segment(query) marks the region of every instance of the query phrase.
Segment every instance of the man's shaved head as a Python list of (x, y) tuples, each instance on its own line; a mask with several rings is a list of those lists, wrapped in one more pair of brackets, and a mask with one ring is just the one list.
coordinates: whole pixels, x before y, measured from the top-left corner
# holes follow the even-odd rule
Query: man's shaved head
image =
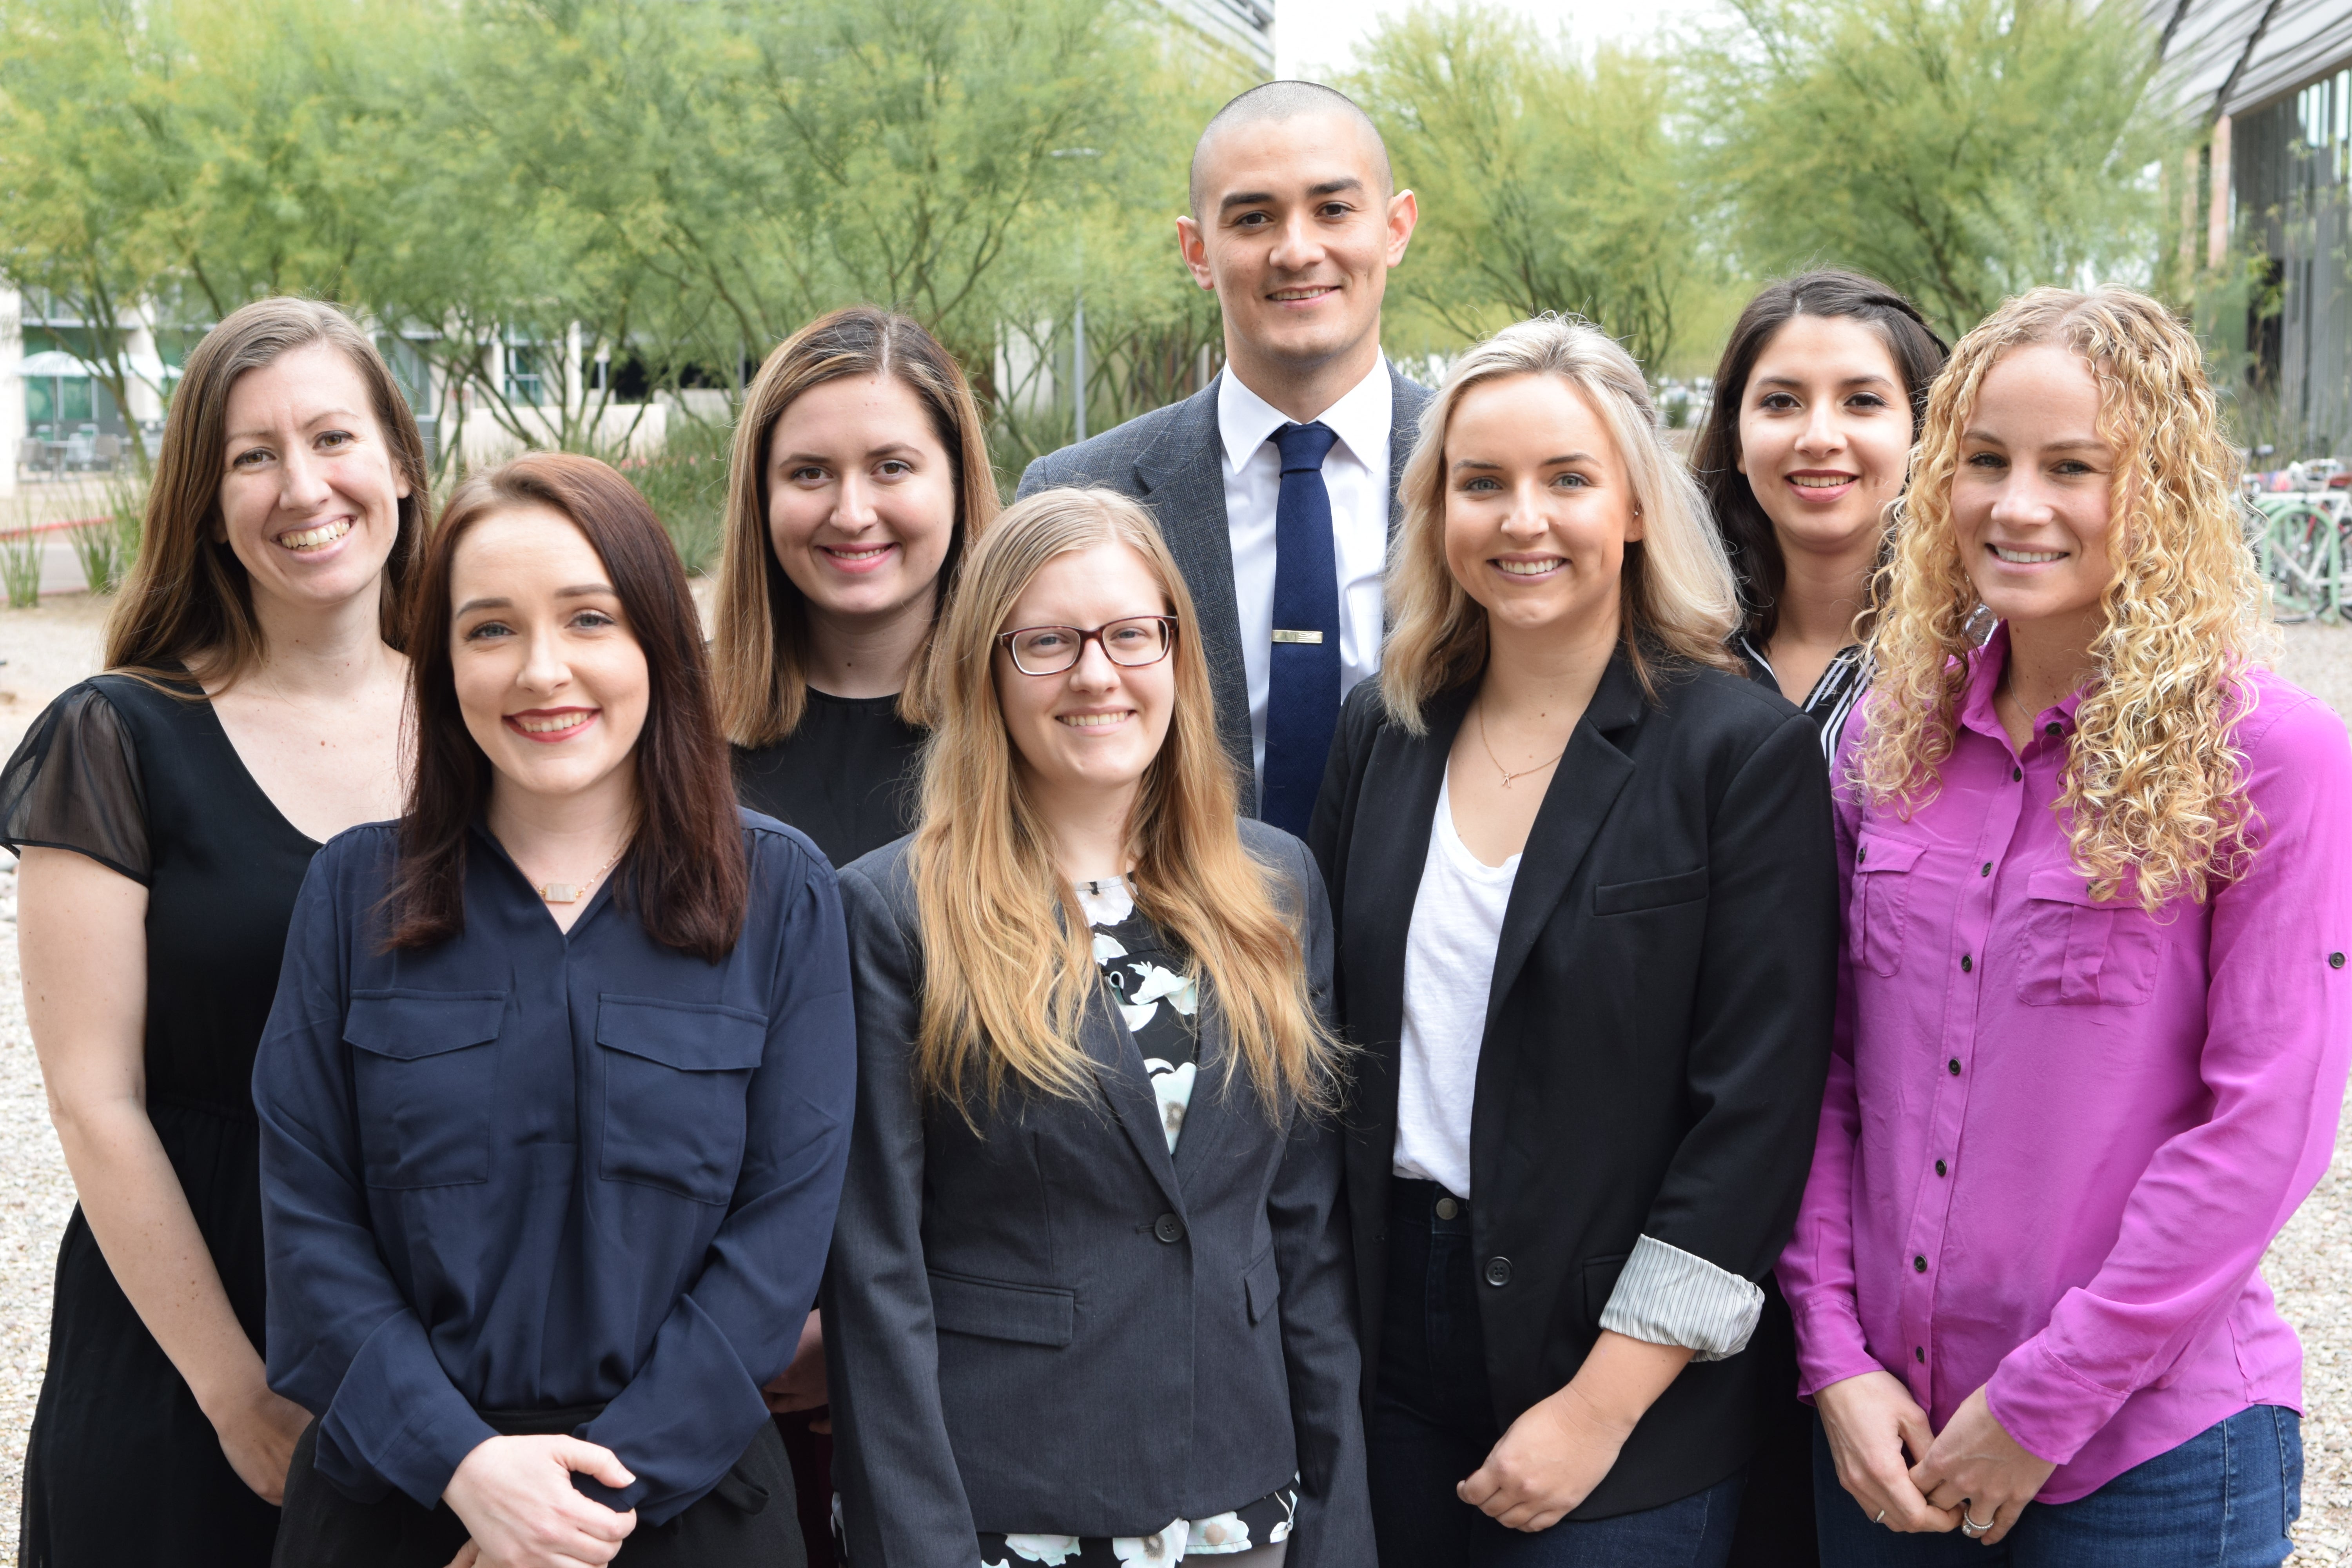
[(1358, 129), (1369, 147), (1383, 199), (1394, 194), (1394, 178), (1384, 142), (1370, 117), (1346, 95), (1321, 84), (1299, 80), (1278, 80), (1261, 84), (1234, 98), (1212, 118), (1196, 142), (1190, 172), (1190, 200), (1193, 217), (1200, 218), (1204, 202), (1202, 182), (1213, 143), (1228, 130), (1264, 121), (1279, 121), (1313, 115), (1339, 115)]

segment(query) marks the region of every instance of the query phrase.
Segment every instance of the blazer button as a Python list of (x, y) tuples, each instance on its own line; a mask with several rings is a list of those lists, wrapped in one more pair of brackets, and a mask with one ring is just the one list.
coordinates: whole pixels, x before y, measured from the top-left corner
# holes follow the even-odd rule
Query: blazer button
[(1507, 1284), (1512, 1277), (1512, 1266), (1508, 1258), (1497, 1256), (1489, 1259), (1486, 1265), (1484, 1274), (1485, 1280), (1491, 1286), (1499, 1288)]
[(1172, 1244), (1181, 1240), (1184, 1235), (1184, 1227), (1179, 1217), (1171, 1213), (1164, 1213), (1153, 1223), (1152, 1233), (1159, 1241), (1167, 1244)]

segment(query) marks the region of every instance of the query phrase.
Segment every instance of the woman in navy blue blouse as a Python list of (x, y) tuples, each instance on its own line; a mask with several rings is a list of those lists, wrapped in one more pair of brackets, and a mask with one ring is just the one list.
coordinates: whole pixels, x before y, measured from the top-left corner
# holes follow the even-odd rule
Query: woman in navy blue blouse
[(674, 551), (633, 488), (591, 458), (535, 454), (467, 483), (449, 503), (420, 585), (413, 639), (417, 783), (403, 818), (343, 833), (316, 856), (295, 914), (280, 989), (256, 1068), (269, 1285), (269, 1384), (316, 1415), (290, 1472), (278, 1563), (424, 1568), (798, 1564), (803, 1555), (783, 1454), (760, 1390), (788, 1363), (823, 1268), (845, 1163), (856, 1068), (845, 937), (833, 872), (800, 834), (734, 806), (694, 607)]

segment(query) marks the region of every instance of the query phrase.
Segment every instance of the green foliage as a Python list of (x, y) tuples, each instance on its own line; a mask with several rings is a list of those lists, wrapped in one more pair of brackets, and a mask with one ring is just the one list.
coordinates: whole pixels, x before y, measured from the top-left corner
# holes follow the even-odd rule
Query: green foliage
[(83, 574), (86, 586), (92, 595), (110, 595), (119, 588), (137, 555), (143, 531), (147, 485), (137, 476), (119, 475), (110, 479), (105, 488), (106, 515), (98, 521), (83, 523), (68, 531), (68, 539)]
[(80, 524), (67, 531), (88, 590), (94, 595), (112, 593), (121, 582), (124, 563), (117, 556), (117, 538), (110, 521)]
[[(1096, 431), (1196, 389), (1217, 364), (1219, 314), (1179, 263), (1172, 233), (1197, 128), (1246, 78), (1177, 36), (1160, 7), (1133, 0), (0, 0), (0, 278), (89, 321), (103, 383), (129, 404), (131, 312), (152, 311), (166, 340), (270, 291), (332, 298), (410, 343), (433, 369), (445, 484), (485, 420), (508, 446), (635, 451), (649, 402), (698, 386), (732, 395), (772, 345), (822, 310), (861, 300), (908, 310), (960, 354), (985, 406), (1002, 479), (1073, 433), (1072, 318), (1084, 295), (1087, 425)], [(1389, 293), (1391, 350), (1441, 352), (1537, 310), (1581, 313), (1617, 335), (1658, 375), (1700, 372), (1744, 295), (1734, 280), (1834, 259), (1879, 273), (1957, 332), (2016, 288), (2144, 267), (2154, 251), (2149, 163), (2167, 135), (2135, 0), (1735, 0), (1745, 26), (1691, 45), (1582, 48), (1480, 0), (1429, 0), (1381, 24), (1346, 83), (1381, 123), (1423, 217)], [(671, 452), (631, 468), (693, 560), (714, 549), (725, 420), (696, 420), (671, 396)]]
[(2174, 128), (2152, 86), (2155, 48), (2136, 0), (1734, 0), (1746, 31), (1717, 38), (1700, 70), (1704, 96), (1717, 121), (1708, 154), (1713, 184), (1748, 266), (1764, 275), (1832, 263), (1853, 266), (1906, 290), (1947, 336), (1962, 334), (2005, 297), (2039, 284), (2074, 284), (2087, 268), (2102, 278), (2147, 275), (2157, 246), (2156, 183), (2147, 173), (2170, 144)]
[(47, 536), (33, 525), (31, 509), (20, 505), (15, 525), (0, 535), (0, 588), (5, 588), (7, 602), (11, 608), (33, 608), (38, 606)]
[(1426, 3), (1383, 23), (1363, 49), (1361, 68), (1347, 84), (1387, 135), (1400, 182), (1420, 193), (1423, 215), (1409, 262), (1391, 286), (1465, 340), (1543, 310), (1582, 315), (1619, 337), (1645, 365), (1661, 362), (1675, 342), (1678, 311), (1702, 274), (1696, 216), (1670, 117), (1675, 99), (1670, 68), (1648, 53), (1609, 46), (1581, 53), (1498, 6), (1472, 1), (1449, 9)]
[(729, 426), (673, 415), (662, 449), (651, 457), (629, 458), (605, 453), (644, 496), (662, 522), (690, 574), (715, 569), (723, 542), (723, 522), (731, 429)]

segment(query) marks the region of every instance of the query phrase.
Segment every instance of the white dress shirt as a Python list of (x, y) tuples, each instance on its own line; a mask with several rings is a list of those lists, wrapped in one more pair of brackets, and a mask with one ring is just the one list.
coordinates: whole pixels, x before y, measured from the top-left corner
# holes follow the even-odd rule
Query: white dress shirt
[[(1365, 378), (1317, 417), (1339, 437), (1323, 461), (1323, 476), (1330, 504), (1340, 610), (1341, 696), (1378, 669), (1384, 625), (1381, 587), (1388, 537), (1392, 392), (1387, 362), (1382, 357)], [(1223, 451), (1224, 498), (1231, 543), (1236, 605), (1246, 675), (1255, 769), (1263, 778), (1276, 564), (1276, 511), (1281, 479), (1280, 458), (1272, 437), (1291, 419), (1245, 386), (1229, 365), (1219, 380), (1217, 412)]]

